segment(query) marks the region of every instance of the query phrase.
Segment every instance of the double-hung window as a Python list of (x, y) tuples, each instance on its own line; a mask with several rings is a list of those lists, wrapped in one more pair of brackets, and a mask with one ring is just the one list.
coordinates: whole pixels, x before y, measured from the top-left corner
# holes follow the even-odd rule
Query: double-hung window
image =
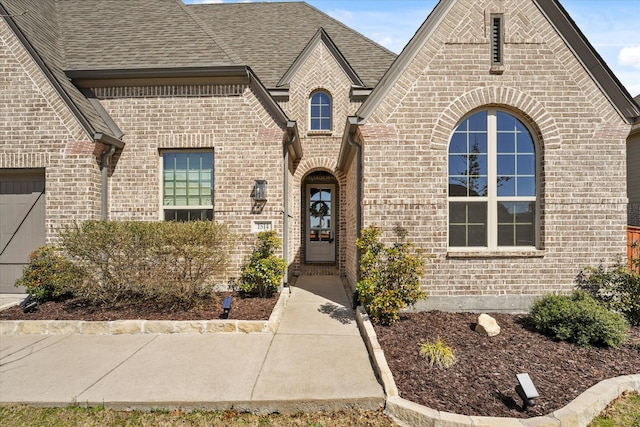
[(331, 117), (332, 111), (331, 98), (329, 94), (323, 91), (318, 91), (313, 93), (310, 99), (310, 130), (315, 131), (331, 131)]
[(213, 193), (214, 175), (213, 150), (199, 150), (197, 151), (166, 151), (162, 153), (162, 174), (163, 178), (162, 193), (163, 216), (165, 220), (176, 221), (213, 220)]
[(475, 113), (467, 118), (456, 128), (451, 139), (448, 152), (449, 210), (449, 247), (485, 247), (491, 249), (502, 247), (534, 247), (536, 243), (536, 208), (537, 204), (536, 175), (536, 154), (534, 141), (527, 127), (516, 117), (506, 112), (497, 110), (487, 110)]

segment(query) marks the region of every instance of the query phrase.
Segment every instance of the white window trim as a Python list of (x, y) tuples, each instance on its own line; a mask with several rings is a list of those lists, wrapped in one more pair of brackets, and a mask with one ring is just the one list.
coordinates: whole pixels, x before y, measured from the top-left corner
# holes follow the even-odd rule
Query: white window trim
[[(495, 108), (474, 111), (466, 116), (458, 123), (449, 137), (449, 145), (455, 131), (461, 123), (472, 115), (481, 111), (487, 111), (488, 118), (487, 127), (487, 162), (488, 196), (481, 196), (455, 197), (447, 196), (447, 256), (452, 258), (475, 257), (497, 256), (516, 257), (543, 257), (547, 252), (539, 249), (541, 246), (540, 213), (540, 155), (536, 135), (528, 125), (527, 120), (510, 110)], [(497, 197), (497, 172), (497, 114), (498, 110), (507, 113), (518, 119), (527, 129), (532, 139), (534, 145), (536, 178), (536, 196)], [(449, 246), (449, 227), (451, 211), (449, 207), (450, 201), (459, 202), (487, 202), (487, 246)], [(535, 202), (534, 228), (534, 246), (497, 246), (498, 234), (497, 203), (501, 201), (517, 202), (522, 201)], [(449, 148), (447, 148), (447, 189), (449, 184), (448, 174), (449, 168)]]
[[(159, 182), (158, 191), (158, 200), (159, 204), (158, 213), (158, 218), (161, 222), (165, 220), (165, 209), (188, 210), (205, 210), (209, 209), (213, 211), (213, 217), (215, 220), (215, 212), (214, 208), (215, 202), (215, 153), (213, 148), (187, 148), (183, 149), (160, 149), (158, 157), (158, 176)], [(209, 153), (207, 152), (213, 153), (213, 180), (212, 184), (213, 188), (212, 201), (212, 205), (164, 205), (164, 179), (163, 154), (168, 153)]]

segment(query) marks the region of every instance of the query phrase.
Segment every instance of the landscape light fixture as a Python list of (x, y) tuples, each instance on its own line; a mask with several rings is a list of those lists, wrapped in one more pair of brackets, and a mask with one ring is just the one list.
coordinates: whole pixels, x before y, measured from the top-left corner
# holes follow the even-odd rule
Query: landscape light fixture
[(229, 315), (231, 308), (232, 297), (224, 297), (222, 306), (223, 310), (223, 312), (221, 316), (223, 319), (227, 319)]
[(266, 202), (267, 198), (267, 180), (255, 180), (252, 196), (254, 202)]
[(529, 406), (535, 406), (535, 399), (539, 397), (539, 394), (532, 381), (528, 373), (521, 373), (516, 375), (519, 385), (515, 389), (518, 394), (523, 401), (522, 409), (526, 411)]

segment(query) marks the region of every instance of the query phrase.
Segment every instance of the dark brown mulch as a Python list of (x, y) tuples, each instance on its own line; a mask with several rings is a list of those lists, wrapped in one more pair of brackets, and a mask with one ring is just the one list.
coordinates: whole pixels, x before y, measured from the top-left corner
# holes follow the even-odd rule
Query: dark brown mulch
[[(376, 333), (399, 390), (401, 397), (434, 409), (466, 415), (526, 418), (545, 415), (565, 406), (583, 392), (602, 380), (622, 375), (640, 373), (640, 327), (632, 328), (630, 341), (619, 349), (586, 348), (563, 342), (557, 342), (524, 327), (523, 315), (491, 314), (501, 327), (501, 333), (494, 337), (481, 336), (473, 331), (478, 315), (466, 313), (422, 312), (403, 315), (401, 322), (388, 327), (375, 326)], [(420, 343), (434, 341), (441, 337), (455, 352), (457, 363), (448, 369), (433, 367), (419, 354)], [(516, 374), (524, 372), (529, 374), (540, 395), (535, 406), (523, 413), (522, 402), (515, 391)]]
[(70, 299), (60, 302), (47, 302), (39, 305), (36, 311), (28, 313), (23, 313), (21, 307), (13, 307), (0, 312), (0, 320), (74, 320), (99, 321), (143, 319), (150, 320), (208, 320), (221, 318), (223, 297), (232, 296), (232, 306), (228, 319), (245, 320), (268, 320), (278, 299), (279, 293), (269, 298), (244, 297), (237, 292), (218, 293), (219, 298), (215, 300), (203, 300), (196, 303), (193, 308), (186, 310), (159, 306), (152, 302), (141, 303), (134, 306), (115, 309), (111, 309), (100, 307), (89, 307), (77, 299)]

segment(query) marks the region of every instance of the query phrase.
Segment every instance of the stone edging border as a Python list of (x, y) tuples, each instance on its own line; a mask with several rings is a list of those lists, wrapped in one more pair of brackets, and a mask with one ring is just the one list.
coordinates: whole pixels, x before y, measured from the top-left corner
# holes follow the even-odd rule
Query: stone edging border
[(70, 334), (116, 335), (123, 334), (178, 334), (182, 333), (199, 334), (231, 333), (242, 334), (252, 333), (267, 334), (274, 334), (278, 328), (285, 308), (289, 299), (290, 291), (286, 288), (281, 291), (272, 313), (267, 321), (223, 320), (164, 321), (158, 320), (129, 320), (107, 321), (80, 321), (58, 320), (28, 320), (0, 321), (0, 335), (43, 334), (47, 335)]
[(383, 385), (386, 397), (386, 405), (385, 412), (403, 425), (420, 426), (446, 425), (448, 427), (471, 427), (486, 426), (533, 427), (586, 426), (605, 409), (608, 404), (619, 396), (625, 391), (640, 391), (640, 374), (622, 376), (602, 381), (584, 392), (566, 406), (545, 416), (523, 419), (517, 418), (495, 417), (467, 416), (435, 410), (401, 398), (372, 324), (363, 307), (359, 306), (356, 313), (357, 322), (369, 352), (375, 371)]

